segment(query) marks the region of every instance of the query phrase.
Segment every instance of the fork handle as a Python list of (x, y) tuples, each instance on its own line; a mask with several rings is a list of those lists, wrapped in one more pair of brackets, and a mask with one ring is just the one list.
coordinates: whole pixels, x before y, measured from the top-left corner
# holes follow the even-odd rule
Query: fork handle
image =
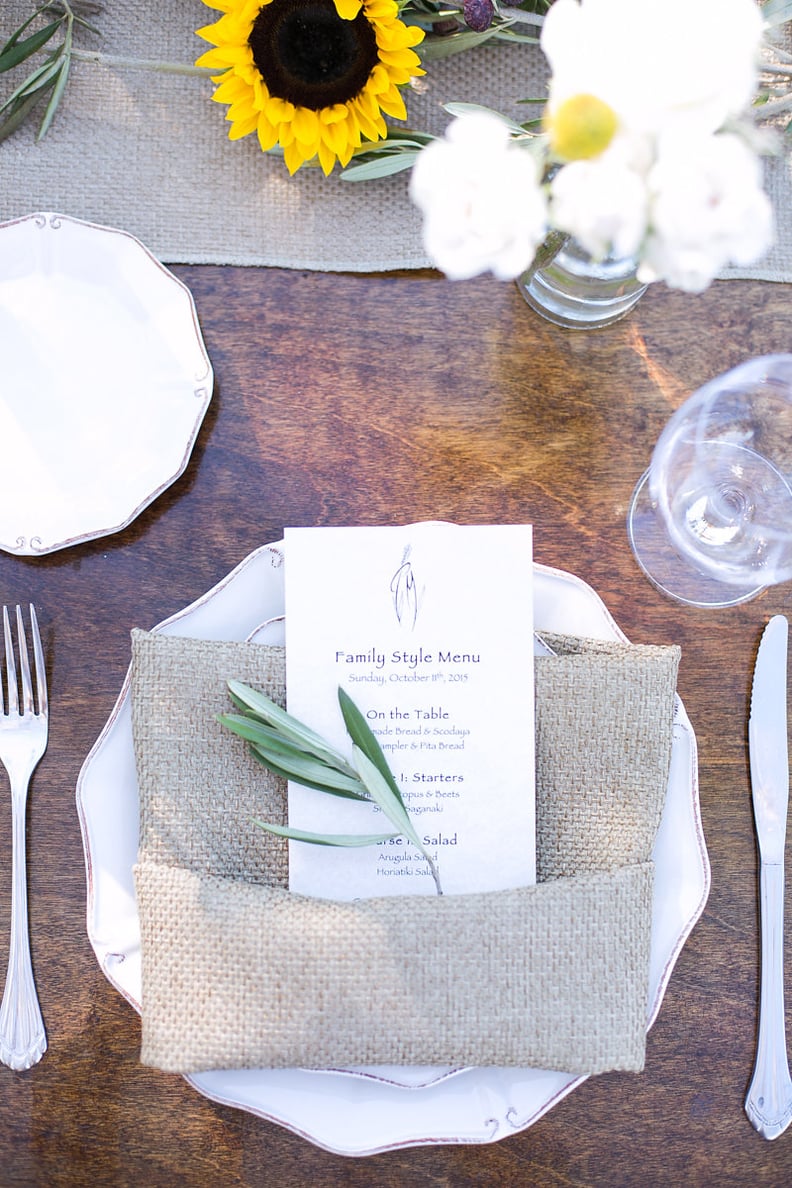
[(40, 1060), (47, 1048), (46, 1036), (35, 985), (31, 961), (28, 926), (26, 868), (26, 804), (27, 784), (20, 788), (12, 786), (12, 901), (9, 958), (5, 987), (0, 1012), (0, 1061), (17, 1071), (28, 1069)]
[(745, 1109), (752, 1124), (763, 1137), (774, 1140), (792, 1123), (792, 1084), (788, 1064), (785, 1030), (783, 973), (784, 873), (783, 862), (761, 862), (760, 873), (761, 950), (759, 1025), (755, 1069), (745, 1104)]

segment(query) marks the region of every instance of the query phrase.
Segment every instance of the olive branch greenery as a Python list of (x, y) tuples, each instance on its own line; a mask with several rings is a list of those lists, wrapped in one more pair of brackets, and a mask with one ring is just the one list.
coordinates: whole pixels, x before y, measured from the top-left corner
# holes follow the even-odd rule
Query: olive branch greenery
[[(536, 44), (544, 13), (551, 7), (552, 0), (518, 0), (512, 5), (495, 2), (491, 25), (484, 31), (472, 30), (463, 21), (463, 0), (399, 0), (399, 17), (407, 24), (419, 25), (427, 31), (426, 39), (415, 49), (423, 62), (431, 62), (475, 49), (493, 40), (509, 44)], [(519, 32), (519, 25), (533, 26), (534, 31), (530, 33)]]
[[(11, 135), (38, 107), (43, 100), (48, 97), (36, 140), (41, 140), (49, 129), (67, 84), (75, 51), (74, 44), (75, 32), (80, 26), (94, 33), (99, 32), (87, 18), (101, 12), (101, 4), (64, 0), (41, 5), (14, 31), (0, 49), (0, 75), (13, 70), (43, 52), (43, 58), (0, 104), (0, 142)], [(29, 32), (39, 17), (51, 18), (42, 26)], [(55, 41), (58, 34), (62, 35), (60, 40)]]
[(375, 834), (325, 834), (308, 832), (255, 819), (256, 826), (281, 837), (317, 845), (340, 847), (362, 847), (376, 844), (403, 836), (421, 853), (427, 863), (439, 896), (442, 892), (437, 866), (417, 834), (396, 781), (379, 744), (361, 712), (346, 692), (339, 686), (338, 699), (346, 729), (352, 742), (353, 762), (349, 761), (319, 735), (257, 690), (237, 680), (229, 680), (227, 684), (230, 698), (237, 711), (218, 714), (218, 721), (247, 742), (254, 757), (273, 774), (315, 790), (377, 806), (392, 824), (393, 831)]

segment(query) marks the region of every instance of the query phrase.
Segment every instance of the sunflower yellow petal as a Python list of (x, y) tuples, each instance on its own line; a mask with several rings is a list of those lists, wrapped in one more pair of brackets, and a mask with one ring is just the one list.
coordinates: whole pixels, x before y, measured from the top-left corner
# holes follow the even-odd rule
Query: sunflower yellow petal
[(351, 106), (348, 110), (346, 123), (347, 139), (350, 145), (353, 149), (361, 147), (362, 142), (362, 135), (359, 122), (356, 113)]
[(320, 136), (320, 125), (316, 112), (308, 108), (297, 106), (292, 122), (292, 126), (295, 137), (301, 145), (312, 147), (315, 152)]
[(229, 105), (226, 115), (226, 119), (236, 121), (245, 122), (252, 120), (255, 126), (258, 120), (258, 112), (254, 105), (246, 100), (233, 104)]
[(245, 63), (250, 59), (250, 52), (247, 46), (241, 47), (224, 44), (224, 45), (207, 51), (197, 59), (196, 65), (211, 68), (231, 67)]
[(304, 153), (296, 140), (289, 145), (284, 147), (284, 159), (290, 174), (293, 175), (308, 158)]
[(338, 122), (330, 124), (322, 124), (321, 129), (320, 142), (326, 145), (332, 152), (337, 154), (343, 151), (349, 142), (349, 137), (348, 130), (345, 123)]
[(351, 21), (355, 19), (361, 10), (362, 4), (362, 0), (334, 0), (336, 10), (342, 19)]
[[(241, 139), (256, 130), (258, 121), (256, 113), (247, 119), (239, 120), (235, 120), (229, 130), (229, 139), (234, 140)], [(230, 114), (226, 116), (227, 120), (232, 118)]]
[(217, 58), (218, 51), (216, 49), (206, 51), (196, 59), (195, 65), (199, 67), (206, 67), (212, 69), (218, 68), (223, 69), (227, 69), (227, 64), (224, 60), (219, 62)]
[(249, 96), (250, 89), (245, 82), (236, 75), (232, 73), (224, 77), (224, 79), (215, 90), (212, 97), (215, 101), (223, 103), (230, 103), (241, 100)]
[(409, 71), (413, 75), (419, 75), (425, 73), (420, 67), (420, 60), (413, 50), (405, 48), (394, 50), (380, 49), (378, 54), (380, 61), (389, 67), (394, 67)]
[(278, 142), (278, 128), (272, 124), (263, 114), (260, 113), (257, 124), (257, 136), (262, 151), (266, 152), (273, 148)]
[(375, 120), (379, 110), (379, 105), (377, 96), (370, 92), (366, 86), (355, 99), (355, 104), (359, 110), (363, 111), (369, 119)]
[(378, 62), (372, 70), (367, 81), (365, 89), (376, 95), (387, 93), (392, 85), (392, 80), (385, 66)]
[(329, 176), (333, 169), (337, 158), (335, 152), (327, 146), (325, 142), (320, 140), (318, 148), (318, 159), (325, 176)]
[[(354, 113), (349, 107), (343, 127), (345, 136), (344, 141), (349, 147), (350, 151), (361, 146), (362, 140), (360, 129)], [(339, 136), (338, 143), (338, 147), (336, 150), (340, 160), (342, 160), (341, 141)]]
[(358, 102), (355, 111), (358, 125), (363, 136), (372, 141), (376, 141), (385, 135), (385, 131), (380, 132), (376, 120), (372, 119), (364, 109), (363, 110)]
[(408, 48), (416, 43), (413, 37), (413, 30), (400, 22), (382, 26), (377, 26), (375, 30), (376, 42), (381, 49), (394, 50)]
[(259, 75), (254, 78), (253, 87), (253, 96), (252, 101), (257, 111), (262, 111), (269, 98), (269, 92)]
[(249, 85), (253, 86), (256, 79), (260, 79), (260, 75), (251, 56), (248, 61), (237, 63), (233, 68), (235, 73)]
[(394, 0), (372, 0), (364, 5), (367, 18), (371, 21), (378, 22), (389, 22), (398, 18), (398, 6)]
[(398, 89), (394, 86), (386, 95), (378, 95), (379, 108), (387, 115), (394, 119), (403, 120), (407, 120), (407, 111), (401, 94)]
[(346, 118), (347, 112), (347, 107), (343, 104), (336, 104), (320, 109), (317, 114), (321, 123), (329, 125), (341, 122)]
[(226, 74), (217, 76), (214, 81), (216, 87), (209, 97), (209, 99), (215, 103), (227, 103), (228, 99), (221, 99), (219, 92), (220, 90), (220, 84), (227, 81), (231, 76), (232, 78), (233, 71)]
[(338, 159), (341, 166), (345, 167), (349, 162), (353, 156), (355, 147), (359, 147), (359, 142), (357, 146), (355, 146), (350, 143), (345, 150), (338, 153)]
[(206, 41), (215, 46), (221, 44), (223, 40), (222, 36), (218, 35), (216, 23), (199, 28), (195, 31), (196, 35)]
[(287, 100), (277, 97), (271, 95), (265, 102), (263, 109), (268, 119), (273, 123), (280, 122), (290, 122), (294, 118), (295, 110), (294, 105)]
[(213, 26), (203, 31), (203, 35), (217, 45), (226, 43), (235, 44), (241, 44), (246, 41), (250, 30), (250, 22), (240, 18), (240, 13), (225, 14)]

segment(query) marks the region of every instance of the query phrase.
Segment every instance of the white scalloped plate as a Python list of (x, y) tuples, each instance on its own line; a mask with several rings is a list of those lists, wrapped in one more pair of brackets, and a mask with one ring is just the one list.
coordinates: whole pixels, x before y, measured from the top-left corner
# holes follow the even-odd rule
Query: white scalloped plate
[(40, 555), (114, 532), (126, 526), (183, 472), (212, 395), (213, 377), (190, 291), (131, 234), (57, 214), (38, 213), (0, 225), (0, 549), (19, 555)]
[[(188, 1076), (187, 1081), (204, 1096), (273, 1121), (323, 1148), (343, 1155), (360, 1156), (411, 1145), (489, 1143), (526, 1129), (585, 1079), (561, 1072), (536, 1069), (367, 1068), (319, 1071), (296, 1070), (226, 1070)], [(138, 790), (133, 749), (128, 674), (112, 714), (83, 766), (76, 790), (87, 868), (87, 931), (101, 968), (111, 982), (139, 1012), (141, 979), (139, 924), (132, 873), (138, 846)], [(653, 854), (656, 864), (647, 1029), (656, 1018), (677, 957), (706, 903), (711, 876), (699, 813), (696, 740), (682, 703), (677, 699), (668, 794)], [(256, 634), (270, 620), (267, 632), (276, 631), (283, 612), (282, 542), (258, 548), (207, 594), (154, 629), (168, 634), (207, 639), (242, 640)], [(536, 564), (534, 582), (536, 630), (563, 631), (601, 639), (626, 639), (599, 598), (583, 581), (563, 572)]]

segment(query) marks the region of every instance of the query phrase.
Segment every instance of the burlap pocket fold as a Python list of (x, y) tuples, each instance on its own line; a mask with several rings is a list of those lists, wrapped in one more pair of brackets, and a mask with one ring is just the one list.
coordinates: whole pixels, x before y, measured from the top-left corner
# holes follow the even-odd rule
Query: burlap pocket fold
[(244, 745), (216, 722), (215, 714), (228, 707), (226, 681), (232, 675), (284, 700), (284, 650), (262, 645), (199, 641), (137, 631), (133, 633), (132, 712), (141, 806), (140, 853), (135, 873), (141, 929), (143, 972), (143, 1063), (180, 1073), (227, 1067), (333, 1067), (374, 1064), (547, 1067), (577, 1074), (641, 1069), (644, 1061), (652, 903), (652, 848), (668, 781), (678, 649), (553, 637), (556, 656), (536, 659), (537, 827), (538, 886), (509, 891), (455, 896), (393, 896), (341, 904), (288, 892), (287, 844), (254, 828), (251, 817), (285, 820), (285, 786), (254, 762)]

